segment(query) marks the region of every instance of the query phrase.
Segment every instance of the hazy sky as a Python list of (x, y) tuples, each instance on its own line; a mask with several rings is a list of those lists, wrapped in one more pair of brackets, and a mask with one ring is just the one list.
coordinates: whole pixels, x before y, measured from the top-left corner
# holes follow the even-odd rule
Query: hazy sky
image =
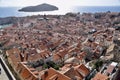
[(0, 0), (0, 6), (29, 6), (27, 5), (31, 6), (29, 5), (35, 5), (43, 3), (49, 3), (55, 5), (59, 7), (64, 7), (79, 6), (116, 6), (120, 5), (120, 0)]

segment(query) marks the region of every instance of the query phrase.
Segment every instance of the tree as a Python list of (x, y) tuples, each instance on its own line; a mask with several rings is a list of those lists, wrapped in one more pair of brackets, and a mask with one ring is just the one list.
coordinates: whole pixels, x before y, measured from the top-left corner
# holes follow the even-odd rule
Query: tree
[(43, 68), (50, 68), (51, 67), (57, 70), (59, 70), (60, 65), (57, 64), (52, 61), (47, 61), (49, 62), (45, 62), (47, 63), (43, 65)]
[(103, 65), (103, 61), (101, 60), (97, 60), (95, 64), (94, 63), (94, 68), (98, 71), (101, 66)]
[(41, 66), (45, 65), (44, 64), (44, 61), (41, 59), (36, 61), (31, 62), (27, 63), (32, 67), (35, 68)]

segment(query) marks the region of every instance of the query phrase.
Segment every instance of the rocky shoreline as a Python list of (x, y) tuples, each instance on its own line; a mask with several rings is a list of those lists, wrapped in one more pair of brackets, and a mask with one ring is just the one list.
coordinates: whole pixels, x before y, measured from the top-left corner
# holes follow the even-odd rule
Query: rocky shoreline
[(13, 24), (17, 22), (18, 18), (16, 17), (7, 17), (5, 18), (0, 18), (0, 25)]

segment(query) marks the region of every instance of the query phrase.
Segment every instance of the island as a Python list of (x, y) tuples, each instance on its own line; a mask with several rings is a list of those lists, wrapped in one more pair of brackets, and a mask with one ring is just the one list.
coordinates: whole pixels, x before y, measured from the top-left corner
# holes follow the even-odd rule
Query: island
[(57, 8), (56, 6), (44, 3), (36, 6), (31, 6), (25, 7), (21, 9), (17, 10), (19, 11), (26, 12), (36, 12), (47, 11), (51, 11), (58, 10), (58, 6)]

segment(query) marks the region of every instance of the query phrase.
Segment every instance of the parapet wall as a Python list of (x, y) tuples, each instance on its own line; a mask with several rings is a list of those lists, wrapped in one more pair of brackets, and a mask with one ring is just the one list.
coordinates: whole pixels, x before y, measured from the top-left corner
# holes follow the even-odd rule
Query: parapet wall
[(13, 76), (11, 72), (4, 61), (2, 57), (0, 57), (0, 62), (3, 68), (7, 75), (9, 79), (10, 80), (16, 80), (14, 76)]

